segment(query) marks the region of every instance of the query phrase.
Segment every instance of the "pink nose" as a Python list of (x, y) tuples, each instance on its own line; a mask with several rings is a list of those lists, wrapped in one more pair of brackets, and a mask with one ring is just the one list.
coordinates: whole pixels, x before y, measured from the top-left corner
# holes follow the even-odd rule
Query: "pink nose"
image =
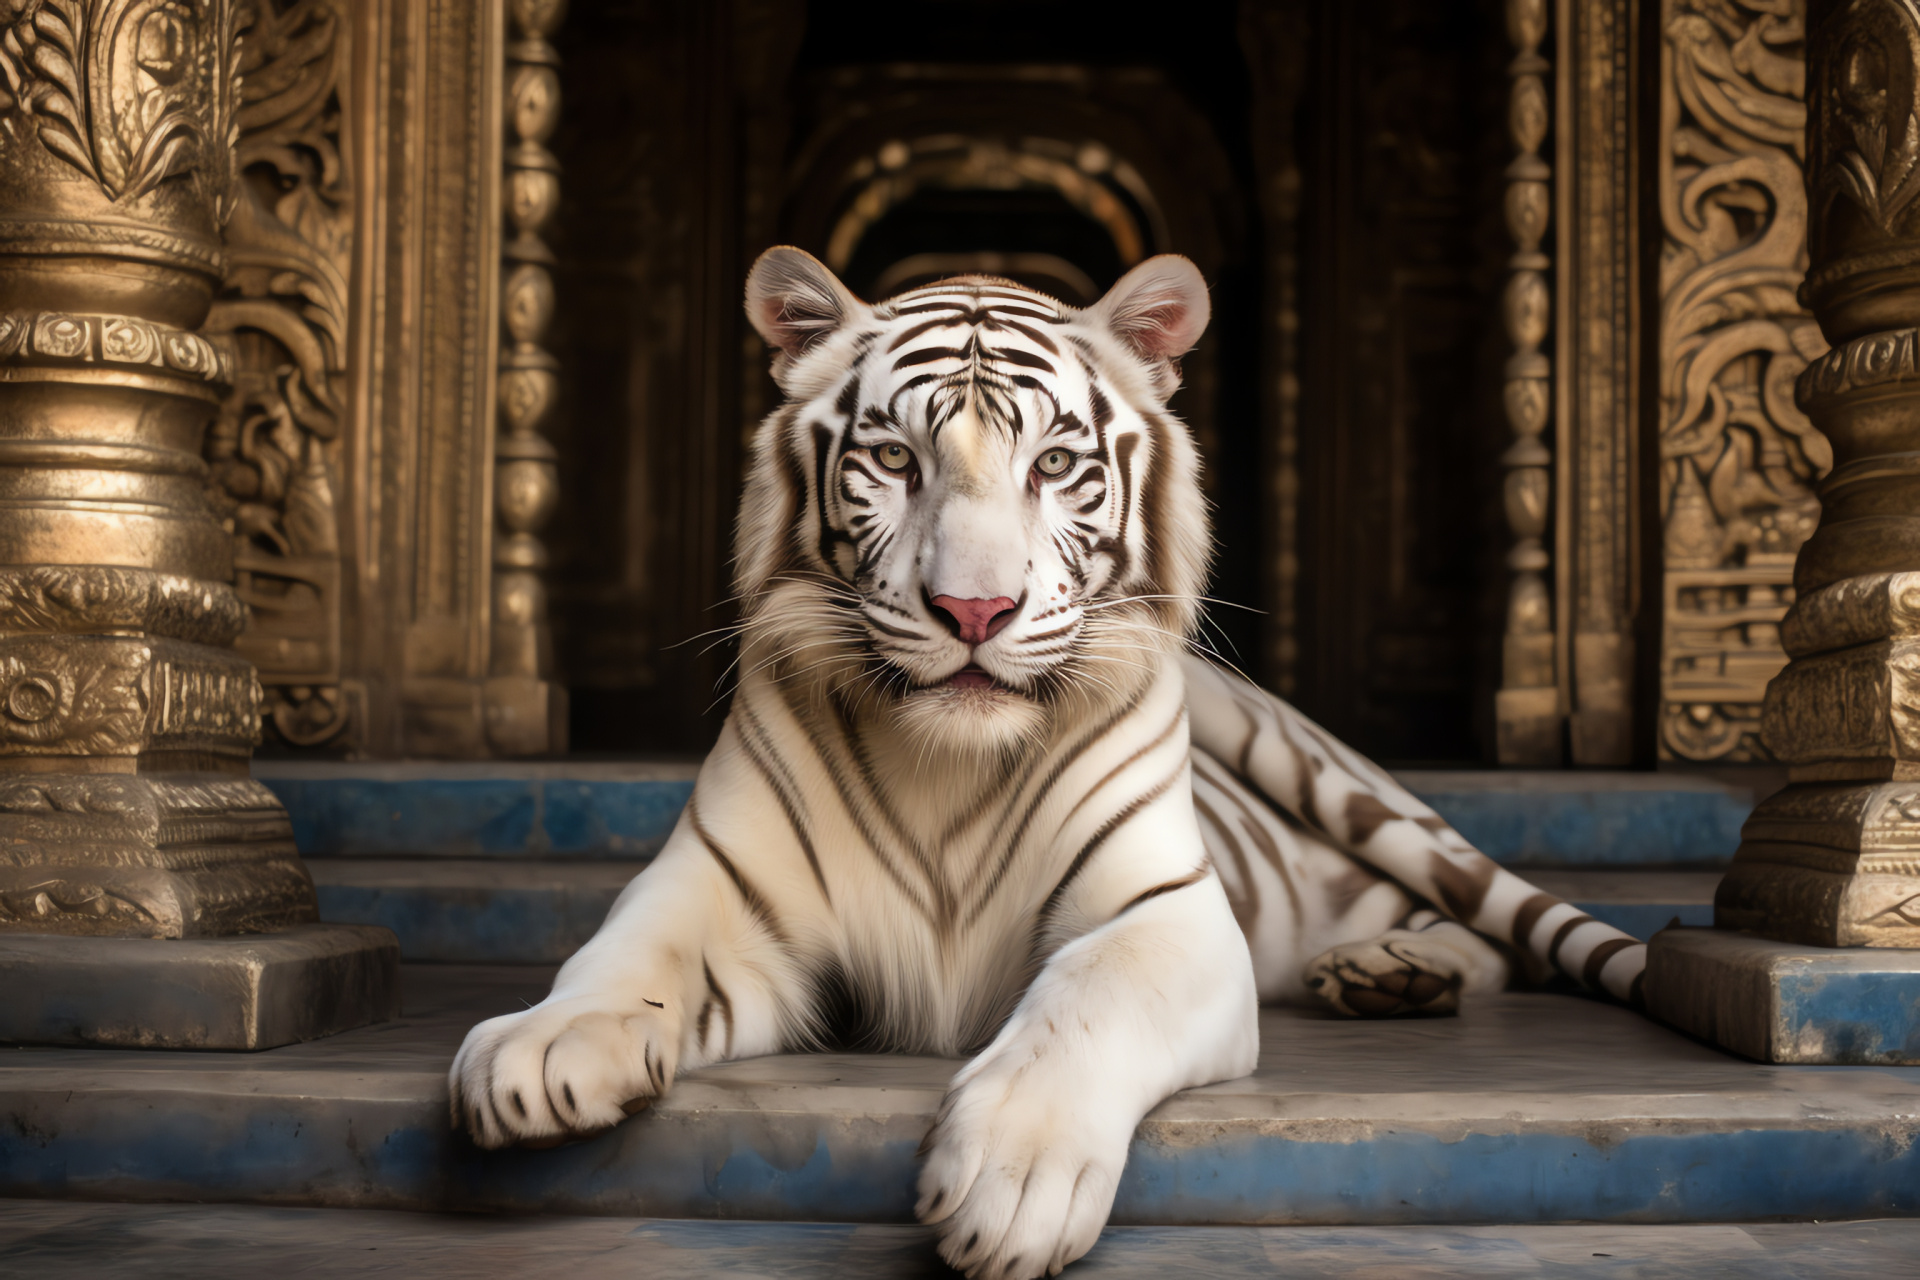
[(1018, 605), (1014, 600), (1003, 597), (988, 599), (965, 599), (942, 595), (931, 597), (929, 602), (937, 614), (943, 615), (948, 626), (964, 643), (978, 646), (994, 636), (1013, 620)]

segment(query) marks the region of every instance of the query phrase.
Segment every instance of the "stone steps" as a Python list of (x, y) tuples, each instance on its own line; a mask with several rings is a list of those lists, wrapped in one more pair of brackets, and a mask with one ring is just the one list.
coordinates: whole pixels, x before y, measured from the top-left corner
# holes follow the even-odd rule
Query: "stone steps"
[[(491, 964), (558, 964), (596, 931), (614, 899), (639, 868), (635, 861), (483, 858), (309, 858), (308, 865), (317, 886), (322, 917), (330, 922), (380, 925), (395, 931), (407, 960)], [(1589, 913), (1636, 936), (1646, 937), (1675, 920), (1691, 925), (1710, 925), (1717, 872), (1660, 870), (1577, 870), (1546, 868), (1523, 872), (1548, 891), (1576, 903)]]
[[(328, 921), (382, 925), (395, 931), (409, 960), (461, 963), (553, 964), (563, 960), (591, 935), (637, 866), (658, 851), (690, 793), (698, 765), (687, 761), (573, 761), (493, 763), (352, 763), (255, 761), (255, 774), (286, 802)], [(1671, 922), (1710, 923), (1714, 872), (1737, 847), (1739, 827), (1770, 775), (1735, 783), (1700, 774), (1494, 771), (1404, 771), (1399, 777), (1491, 855), (1615, 926), (1642, 938)]]
[[(1359, 1024), (1279, 1009), (1265, 1012), (1259, 1073), (1171, 1098), (1141, 1126), (1115, 1207), (1115, 1222), (1141, 1224), (1661, 1223), (1896, 1216), (1920, 1211), (1920, 1075), (1898, 1069), (1759, 1066), (1731, 1058), (1614, 1006), (1567, 994), (1493, 996), (1454, 1018)], [(405, 966), (405, 1018), (394, 1023), (257, 1054), (0, 1049), (0, 1195), (24, 1197), (817, 1221), (906, 1222), (918, 1144), (957, 1062), (914, 1057), (774, 1056), (689, 1073), (664, 1101), (599, 1139), (545, 1151), (480, 1152), (446, 1128), (445, 1067), (472, 1022), (540, 998), (551, 975), (541, 967)]]
[[(909, 1225), (500, 1217), (238, 1206), (168, 1206), (0, 1201), (0, 1270), (50, 1280), (142, 1280), (229, 1275), (392, 1276), (426, 1280), (512, 1275), (565, 1275), (572, 1280), (708, 1280), (715, 1276), (788, 1280), (952, 1280), (934, 1254), (932, 1232)], [(1066, 1273), (1073, 1280), (1206, 1280), (1281, 1275), (1293, 1280), (1344, 1280), (1356, 1276), (1482, 1277), (1581, 1276), (1673, 1280), (1725, 1275), (1813, 1278), (1908, 1274), (1920, 1245), (1920, 1221), (1728, 1225), (1567, 1225), (1349, 1228), (1109, 1227), (1093, 1251)]]
[[(649, 858), (664, 840), (691, 790), (698, 765), (686, 761), (455, 763), (356, 763), (256, 760), (253, 773), (287, 803), (304, 856), (617, 859)], [(1699, 867), (1723, 864), (1738, 846), (1740, 825), (1759, 797), (1782, 779), (1762, 769), (1743, 782), (1679, 772), (1409, 771), (1399, 777), (1494, 859), (1511, 865), (1578, 867)]]

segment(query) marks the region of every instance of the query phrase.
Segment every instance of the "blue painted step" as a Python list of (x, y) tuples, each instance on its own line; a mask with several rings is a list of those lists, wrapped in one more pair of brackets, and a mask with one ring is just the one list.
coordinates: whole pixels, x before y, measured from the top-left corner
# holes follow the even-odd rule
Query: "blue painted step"
[[(260, 761), (253, 772), (288, 805), (300, 850), (309, 857), (645, 859), (658, 851), (690, 793), (698, 765), (686, 762), (380, 763)], [(1405, 771), (1399, 777), (1494, 859), (1513, 865), (1557, 867), (1722, 865), (1738, 846), (1740, 826), (1761, 794), (1760, 774), (1752, 786), (1681, 773), (1474, 771)]]
[[(595, 932), (618, 893), (639, 869), (628, 861), (564, 861), (544, 859), (374, 859), (316, 858), (307, 862), (317, 886), (322, 917), (331, 922), (377, 924), (392, 930), (400, 940), (403, 958), (420, 961), (505, 964), (553, 964), (563, 961)], [(1526, 873), (1544, 889), (1575, 902), (1596, 917), (1643, 939), (1677, 919), (1684, 924), (1710, 925), (1717, 873), (1692, 871), (1573, 871), (1545, 869)]]
[(515, 762), (511, 763), (403, 762), (351, 763), (255, 760), (252, 774), (277, 794), (290, 812), (297, 846), (306, 857), (393, 857), (645, 859), (657, 852), (691, 794), (698, 764), (682, 762)]
[[(1114, 1210), (1120, 1224), (1325, 1224), (1729, 1221), (1912, 1215), (1920, 1210), (1920, 1144), (1912, 1142), (1920, 1073), (1886, 1068), (1766, 1067), (1734, 1060), (1616, 1006), (1571, 996), (1511, 993), (1474, 1002), (1460, 1018), (1360, 1023), (1271, 1009), (1263, 1014), (1261, 1064), (1253, 1076), (1179, 1094), (1150, 1114), (1135, 1137)], [(407, 966), (404, 1021), (256, 1054), (34, 1049), (0, 1051), (0, 1196), (873, 1222), (908, 1220), (918, 1145), (958, 1062), (930, 1058), (787, 1054), (690, 1072), (666, 1098), (606, 1135), (555, 1150), (484, 1153), (448, 1131), (445, 1074), (452, 1052), (473, 1022), (538, 998), (550, 976), (546, 970)]]

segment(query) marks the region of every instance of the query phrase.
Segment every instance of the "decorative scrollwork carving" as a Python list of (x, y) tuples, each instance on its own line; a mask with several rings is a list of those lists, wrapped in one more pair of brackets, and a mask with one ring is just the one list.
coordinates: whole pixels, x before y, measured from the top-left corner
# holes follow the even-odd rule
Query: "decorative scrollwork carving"
[(12, 311), (0, 313), (0, 364), (94, 364), (134, 368), (224, 385), (231, 381), (231, 365), (225, 353), (197, 333), (127, 316), (70, 314), (59, 312)]
[(1753, 731), (1766, 683), (1786, 663), (1777, 628), (1791, 598), (1792, 561), (1820, 517), (1813, 485), (1832, 465), (1832, 449), (1794, 401), (1794, 382), (1827, 346), (1794, 294), (1807, 266), (1807, 216), (1803, 164), (1805, 112), (1804, 2), (1669, 0), (1665, 7), (1659, 195), (1663, 238), (1659, 302), (1661, 500), (1667, 582), (1660, 742), (1663, 756), (1696, 760), (1768, 758)]
[(42, 145), (92, 180), (113, 201), (139, 199), (176, 174), (199, 174), (219, 222), (231, 214), (235, 181), (232, 156), (239, 68), (235, 52), (236, 0), (30, 0), (17, 7), (0, 40), (0, 75), (6, 84), (0, 107), (14, 106), (35, 120)]
[(202, 749), (242, 754), (258, 740), (260, 692), (253, 670), (226, 650), (171, 641), (95, 635), (77, 636), (13, 636), (0, 643), (0, 757), (39, 755), (133, 755), (153, 749)]
[(69, 918), (128, 924), (148, 923), (157, 919), (155, 913), (133, 898), (102, 885), (65, 879), (49, 879), (18, 889), (0, 891), (0, 917), (23, 923), (46, 924)]
[(268, 688), (269, 723), (287, 744), (308, 747), (337, 743), (350, 727), (339, 696), (340, 556), (335, 493), (343, 404), (348, 287), (353, 229), (351, 176), (343, 150), (348, 25), (339, 0), (258, 0), (243, 33), (238, 158), (243, 190), (227, 235), (230, 270), (208, 327), (232, 333), (237, 356), (234, 387), (205, 443), (235, 541), (236, 586), (252, 611), (252, 624), (237, 644)]
[(144, 632), (212, 645), (229, 645), (245, 625), (245, 609), (226, 585), (151, 571), (100, 566), (43, 566), (0, 568), (0, 631), (76, 633), (110, 631)]

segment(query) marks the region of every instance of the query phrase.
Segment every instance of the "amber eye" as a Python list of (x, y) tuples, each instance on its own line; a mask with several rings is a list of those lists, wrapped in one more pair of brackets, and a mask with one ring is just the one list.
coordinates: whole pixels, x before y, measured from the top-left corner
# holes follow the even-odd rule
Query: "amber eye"
[(913, 456), (910, 450), (897, 443), (888, 443), (875, 446), (872, 450), (872, 456), (886, 469), (893, 472), (904, 472), (913, 462)]
[(1065, 473), (1073, 464), (1075, 456), (1072, 452), (1062, 449), (1051, 449), (1040, 455), (1035, 464), (1035, 468), (1042, 476), (1057, 477)]

